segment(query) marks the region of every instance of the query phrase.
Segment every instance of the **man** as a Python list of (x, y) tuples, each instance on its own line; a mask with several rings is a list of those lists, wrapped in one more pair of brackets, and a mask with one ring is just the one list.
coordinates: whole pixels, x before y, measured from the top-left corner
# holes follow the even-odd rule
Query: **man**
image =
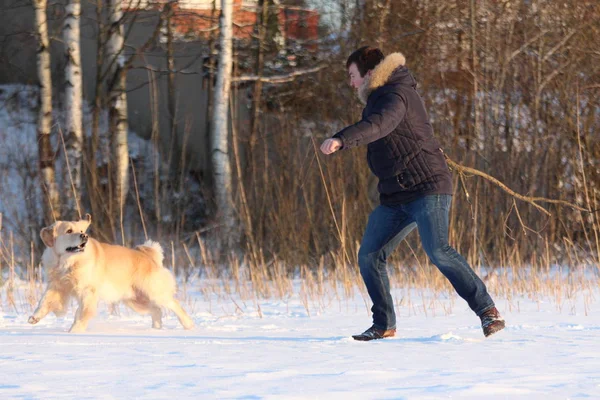
[(346, 63), (352, 87), (357, 89), (360, 100), (365, 104), (361, 121), (342, 130), (323, 142), (320, 148), (324, 155), (366, 144), (369, 168), (379, 179), (380, 204), (370, 215), (358, 255), (360, 271), (372, 301), (373, 325), (361, 334), (352, 337), (365, 341), (394, 336), (396, 331), (396, 320), (386, 267), (387, 257), (408, 234), (417, 226), (423, 247), (430, 259), (451, 283), (457, 292), (481, 320), (483, 331), (486, 337), (504, 328), (505, 324), (486, 289), (485, 285), (460, 254), (448, 244), (448, 228), (452, 189), (452, 180), (438, 141), (433, 136), (433, 131), (423, 102), (416, 90), (416, 82), (405, 65), (405, 57), (400, 53), (393, 53), (385, 57), (379, 49), (365, 46), (352, 53)]

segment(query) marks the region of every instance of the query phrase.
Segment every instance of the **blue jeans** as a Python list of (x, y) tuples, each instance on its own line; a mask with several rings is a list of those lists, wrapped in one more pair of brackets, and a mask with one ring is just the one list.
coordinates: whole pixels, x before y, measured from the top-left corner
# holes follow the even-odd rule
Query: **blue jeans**
[(450, 282), (456, 291), (468, 304), (471, 309), (478, 315), (495, 306), (487, 291), (485, 285), (460, 254), (448, 244), (449, 211), (452, 197), (448, 195), (428, 195), (409, 203), (391, 206), (380, 205), (370, 215), (360, 248), (358, 257), (361, 274), (373, 303), (372, 309), (374, 326), (380, 329), (391, 329), (396, 327), (396, 319), (386, 266), (388, 256), (413, 229), (417, 226), (424, 250), (432, 262)]

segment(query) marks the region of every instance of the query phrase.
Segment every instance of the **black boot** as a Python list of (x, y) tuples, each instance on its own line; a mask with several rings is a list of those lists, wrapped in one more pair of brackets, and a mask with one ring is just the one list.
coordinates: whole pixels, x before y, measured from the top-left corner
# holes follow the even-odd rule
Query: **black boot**
[(361, 341), (368, 341), (377, 339), (381, 339), (395, 336), (396, 329), (382, 330), (372, 326), (364, 332), (358, 335), (351, 336), (356, 340)]
[(494, 307), (481, 314), (480, 317), (483, 331), (485, 336), (487, 337), (505, 328), (505, 322), (498, 311), (495, 307)]

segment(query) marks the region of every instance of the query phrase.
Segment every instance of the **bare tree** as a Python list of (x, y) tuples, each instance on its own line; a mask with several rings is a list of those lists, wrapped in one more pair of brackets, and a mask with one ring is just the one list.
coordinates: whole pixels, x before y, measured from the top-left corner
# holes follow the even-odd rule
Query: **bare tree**
[(54, 221), (60, 214), (59, 196), (55, 179), (54, 154), (52, 147), (50, 138), (52, 123), (52, 89), (48, 32), (47, 17), (47, 0), (34, 0), (36, 33), (38, 40), (37, 60), (39, 85), (40, 86), (39, 97), (39, 110), (37, 128), (40, 170), (43, 188), (46, 198), (44, 202), (44, 214), (46, 223)]
[[(257, 42), (257, 46), (255, 72), (257, 76), (262, 77), (265, 63), (264, 60), (265, 58), (267, 25), (269, 14), (269, 0), (258, 0), (257, 19), (257, 30), (258, 34), (256, 38)], [(254, 153), (254, 147), (256, 146), (258, 130), (258, 125), (262, 95), (263, 84), (262, 80), (257, 79), (254, 85), (253, 92), (253, 102), (250, 126), (250, 157), (252, 157)]]
[(175, 137), (177, 133), (176, 104), (176, 76), (174, 52), (173, 12), (173, 6), (170, 2), (164, 5), (164, 10), (162, 15), (164, 23), (164, 27), (163, 28), (166, 34), (166, 48), (167, 78), (168, 106), (170, 122), (171, 136)]
[(109, 123), (114, 183), (116, 192), (114, 198), (118, 199), (119, 208), (123, 205), (128, 192), (128, 143), (127, 134), (128, 130), (126, 86), (126, 74), (124, 50), (124, 37), (122, 0), (107, 0), (110, 28), (107, 44), (107, 61), (109, 65), (109, 75), (110, 83), (108, 88), (109, 108)]
[[(89, 197), (92, 214), (96, 216), (100, 215), (104, 205), (101, 200), (100, 189), (100, 175), (98, 171), (98, 154), (100, 147), (100, 124), (101, 114), (105, 104), (105, 93), (103, 89), (103, 68), (105, 57), (105, 38), (107, 33), (102, 16), (103, 14), (104, 4), (103, 0), (97, 0), (95, 9), (96, 13), (96, 27), (97, 31), (96, 44), (96, 67), (95, 82), (91, 128), (91, 136), (87, 142), (87, 147), (85, 163), (88, 178), (86, 184), (87, 190)], [(112, 219), (108, 218), (97, 218), (98, 224), (96, 223), (97, 231), (104, 231), (108, 229), (103, 226), (107, 222), (111, 226), (113, 233), (113, 237), (116, 236), (112, 223)]]
[(386, 20), (390, 12), (390, 6), (391, 0), (385, 0), (385, 3), (376, 3), (379, 10), (379, 22), (377, 40), (377, 45), (382, 51), (385, 47), (386, 42), (385, 37), (386, 39), (386, 34), (385, 30)]
[(476, 11), (475, 0), (470, 0), (469, 11), (471, 32), (470, 37), (471, 63), (471, 72), (473, 79), (473, 98), (472, 103), (474, 119), (474, 135), (475, 137), (481, 128), (480, 123), (480, 102), (478, 98), (479, 88), (478, 65), (478, 60), (476, 46), (478, 40), (476, 26)]
[[(206, 67), (208, 70), (208, 79), (202, 81), (207, 83), (205, 86), (203, 83), (203, 88), (209, 93), (206, 110), (206, 135), (207, 143), (210, 143), (211, 127), (211, 123), (213, 108), (213, 98), (210, 94), (213, 93), (215, 71), (216, 67), (216, 61), (214, 55), (216, 48), (216, 30), (211, 29), (209, 33), (208, 48), (208, 58)], [(215, 20), (217, 5), (217, 0), (212, 0), (212, 5), (210, 17), (211, 24)], [(209, 162), (205, 163), (205, 167), (209, 168)]]
[(81, 217), (79, 207), (81, 188), (83, 138), (82, 125), (82, 85), (80, 43), (80, 27), (81, 5), (80, 0), (69, 0), (66, 9), (66, 16), (63, 29), (66, 61), (65, 76), (65, 106), (66, 156), (69, 163), (69, 175), (72, 182), (72, 190), (67, 190), (67, 213), (77, 211), (79, 215), (70, 215), (69, 217)]
[(214, 92), (213, 111), (211, 129), (211, 157), (213, 172), (213, 180), (215, 196), (218, 212), (219, 223), (225, 226), (226, 231), (230, 231), (234, 225), (234, 217), (232, 197), (232, 181), (228, 147), (228, 115), (232, 68), (232, 38), (233, 30), (232, 19), (233, 9), (232, 0), (221, 0), (220, 35), (220, 50), (216, 85)]

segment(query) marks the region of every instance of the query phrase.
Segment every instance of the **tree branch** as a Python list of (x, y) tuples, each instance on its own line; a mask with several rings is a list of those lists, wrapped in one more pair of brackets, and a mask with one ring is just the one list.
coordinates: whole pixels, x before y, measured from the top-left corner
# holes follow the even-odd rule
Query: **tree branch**
[[(528, 203), (532, 205), (542, 212), (551, 217), (551, 213), (537, 203), (538, 202), (542, 202), (570, 207), (576, 210), (586, 212), (590, 212), (590, 210), (581, 207), (567, 201), (537, 197), (525, 196), (515, 192), (509, 188), (503, 183), (497, 179), (479, 170), (461, 165), (453, 161), (444, 153), (447, 162), (451, 170), (455, 170), (460, 175), (461, 181), (466, 173), (479, 176), (491, 182), (515, 198)], [(469, 196), (467, 192), (467, 197)]]
[(187, 75), (191, 75), (200, 74), (200, 72), (192, 71), (187, 71), (183, 69), (175, 69), (171, 71), (152, 67), (152, 66), (147, 65), (145, 66), (140, 66), (130, 68), (132, 69), (143, 69), (147, 70), (161, 74), (168, 74), (166, 73), (172, 72), (178, 74)]
[(270, 83), (282, 83), (292, 81), (297, 77), (303, 75), (316, 72), (326, 67), (323, 65), (307, 69), (298, 70), (288, 74), (282, 75), (271, 76), (245, 75), (239, 76), (232, 79), (233, 83), (254, 81), (258, 81)]

